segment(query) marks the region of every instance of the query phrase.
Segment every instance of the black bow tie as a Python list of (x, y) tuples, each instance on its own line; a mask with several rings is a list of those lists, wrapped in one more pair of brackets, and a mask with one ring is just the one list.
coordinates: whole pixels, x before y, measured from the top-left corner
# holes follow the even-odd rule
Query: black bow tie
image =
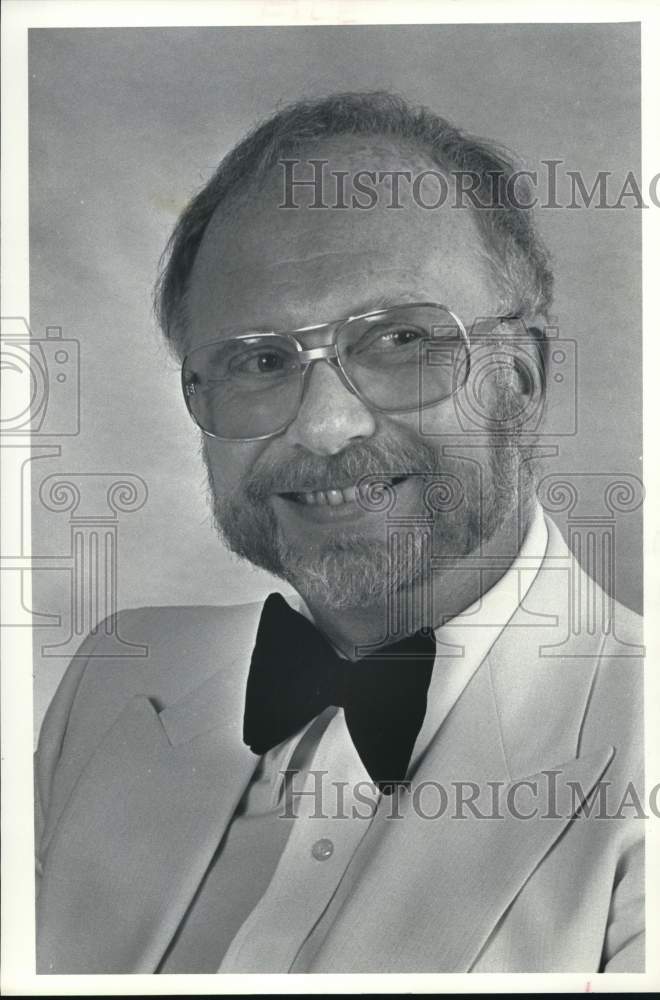
[(372, 779), (384, 793), (391, 794), (394, 785), (404, 781), (414, 745), (426, 712), (427, 694), (435, 657), (435, 641), (432, 634), (418, 633), (356, 661), (343, 660), (317, 629), (301, 614), (291, 609), (281, 595), (269, 595), (263, 607), (247, 683), (243, 733), (244, 741), (255, 754), (262, 754), (297, 732), (330, 705), (343, 708), (347, 727), (359, 756)]

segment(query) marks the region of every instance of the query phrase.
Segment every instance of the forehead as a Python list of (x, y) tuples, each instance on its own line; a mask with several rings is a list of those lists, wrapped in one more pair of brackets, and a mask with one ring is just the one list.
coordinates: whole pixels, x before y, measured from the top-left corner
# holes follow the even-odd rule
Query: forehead
[[(363, 142), (351, 137), (327, 141), (299, 151), (293, 179), (312, 179), (314, 169), (309, 159), (323, 159), (323, 208), (311, 208), (316, 191), (307, 186), (292, 190), (295, 208), (285, 208), (285, 168), (278, 165), (260, 188), (248, 191), (229, 207), (220, 207), (208, 225), (192, 271), (188, 299), (188, 346), (214, 336), (230, 335), (244, 329), (291, 329), (323, 322), (361, 311), (380, 301), (436, 300), (459, 312), (481, 314), (493, 304), (495, 292), (473, 215), (467, 208), (457, 208), (450, 180), (444, 205), (431, 209), (422, 206), (438, 200), (440, 189), (437, 178), (428, 174), (414, 198), (414, 178), (438, 167), (419, 152), (402, 149), (388, 140)], [(354, 197), (363, 204), (373, 200), (355, 187), (370, 184), (376, 195), (375, 204), (367, 209), (358, 207)], [(399, 199), (394, 199), (392, 171), (408, 172), (399, 179)], [(344, 193), (337, 197), (337, 173)]]

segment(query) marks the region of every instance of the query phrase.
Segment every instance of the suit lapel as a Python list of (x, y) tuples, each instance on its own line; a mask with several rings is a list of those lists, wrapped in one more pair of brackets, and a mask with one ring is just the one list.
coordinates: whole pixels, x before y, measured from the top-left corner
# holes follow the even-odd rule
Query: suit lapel
[(51, 843), (39, 901), (40, 947), (40, 972), (154, 972), (198, 886), (258, 760), (241, 741), (242, 671), (234, 684), (229, 670), (222, 670), (181, 701), (159, 714), (147, 696), (134, 696), (100, 745), (80, 778)]
[[(400, 802), (401, 819), (391, 818), (389, 803), (385, 799), (340, 888), (340, 912), (312, 963), (303, 971), (406, 972), (468, 972), (504, 912), (571, 820), (573, 797), (569, 782), (577, 782), (586, 796), (605, 771), (612, 756), (611, 746), (586, 759), (554, 762), (550, 774), (529, 774), (512, 779), (507, 768), (487, 670), (478, 671), (414, 779), (413, 787), (429, 782), (415, 807), (412, 795)], [(464, 782), (464, 800), (470, 797), (469, 781), (478, 787), (476, 807), (484, 818), (478, 817), (465, 805), (461, 810), (459, 782)], [(435, 817), (442, 807), (438, 787), (445, 789), (448, 801), (443, 815)], [(513, 811), (532, 813), (536, 806), (538, 815), (520, 820)]]
[[(428, 781), (424, 795), (406, 796), (400, 808), (403, 819), (389, 819), (386, 798), (343, 880), (335, 902), (336, 917), (306, 971), (404, 972), (409, 971), (466, 972), (472, 967), (506, 909), (573, 818), (576, 810), (575, 787), (586, 797), (606, 771), (614, 751), (608, 745), (586, 758), (579, 758), (580, 731), (592, 687), (602, 636), (590, 636), (588, 654), (578, 658), (546, 656), (548, 648), (567, 632), (569, 554), (556, 528), (551, 524), (547, 560), (526, 598), (432, 741), (413, 778), (413, 789)], [(460, 806), (460, 781), (466, 801), (472, 781), (476, 786), (475, 810)], [(441, 812), (440, 786), (447, 794), (446, 809), (436, 819), (423, 816)], [(526, 820), (515, 814), (532, 813)]]

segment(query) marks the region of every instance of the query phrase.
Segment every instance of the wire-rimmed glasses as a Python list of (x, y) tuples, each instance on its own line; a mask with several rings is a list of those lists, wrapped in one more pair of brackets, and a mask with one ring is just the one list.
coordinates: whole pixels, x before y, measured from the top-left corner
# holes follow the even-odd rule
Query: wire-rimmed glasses
[[(249, 332), (198, 346), (184, 357), (181, 375), (185, 401), (192, 418), (206, 434), (224, 440), (261, 440), (282, 433), (297, 417), (310, 367), (319, 360), (332, 364), (345, 386), (369, 407), (384, 413), (410, 412), (434, 405), (456, 393), (466, 382), (470, 367), (469, 338), (463, 322), (446, 306), (427, 302), (389, 307), (310, 328), (278, 332)], [(329, 342), (318, 347), (318, 339), (327, 333)]]

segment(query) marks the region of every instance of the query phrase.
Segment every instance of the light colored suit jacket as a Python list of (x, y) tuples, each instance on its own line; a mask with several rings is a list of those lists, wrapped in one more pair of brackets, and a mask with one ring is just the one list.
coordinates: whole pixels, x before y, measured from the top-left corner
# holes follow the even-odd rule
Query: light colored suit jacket
[[(439, 730), (416, 775), (416, 780), (501, 782), (504, 791), (522, 779), (513, 806), (538, 814), (523, 821), (506, 807), (501, 819), (453, 818), (451, 809), (434, 821), (406, 809), (403, 821), (381, 821), (378, 812), (345, 876), (342, 905), (309, 963), (310, 972), (643, 972), (643, 823), (633, 799), (643, 796), (642, 665), (638, 616), (611, 601), (575, 564), (557, 528), (550, 522), (546, 559), (526, 597)], [(125, 639), (149, 645), (146, 659), (104, 655), (104, 629), (89, 637), (66, 673), (43, 724), (36, 759), (38, 874), (38, 971), (62, 973), (154, 972), (178, 926), (258, 761), (241, 740), (244, 690), (261, 605), (233, 607), (161, 607), (121, 612), (118, 630)], [(546, 802), (550, 781), (557, 801)]]

